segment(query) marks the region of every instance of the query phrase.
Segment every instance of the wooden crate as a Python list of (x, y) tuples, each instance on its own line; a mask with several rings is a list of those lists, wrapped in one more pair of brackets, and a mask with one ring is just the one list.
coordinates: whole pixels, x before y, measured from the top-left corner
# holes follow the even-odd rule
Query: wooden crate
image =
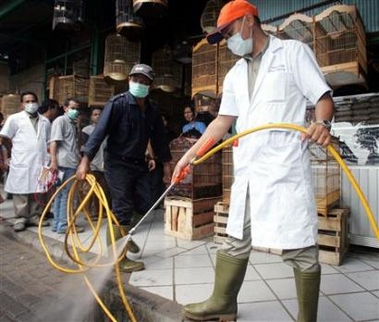
[(223, 201), (225, 204), (229, 204), (230, 200), (231, 188), (233, 180), (233, 150), (232, 146), (227, 146), (229, 147), (225, 147), (222, 151), (222, 187), (223, 191), (222, 196)]
[(211, 236), (214, 234), (213, 210), (216, 203), (220, 201), (220, 197), (205, 198), (194, 200), (187, 198), (171, 196), (165, 198), (164, 205), (165, 203), (165, 233), (172, 236), (188, 240), (193, 240), (200, 239)]
[[(312, 177), (316, 200), (317, 208), (318, 213), (327, 216), (329, 210), (338, 205), (340, 200), (340, 181), (341, 171), (340, 166), (331, 154), (328, 149), (319, 146), (315, 144), (309, 146), (311, 157)], [(332, 138), (331, 144), (338, 153), (340, 152), (339, 138), (333, 137)]]
[(215, 222), (214, 231), (214, 242), (217, 243), (223, 243), (226, 237), (227, 239), (226, 228), (228, 218), (229, 204), (227, 204), (223, 202), (219, 202), (215, 204), (214, 209), (214, 224)]
[(320, 262), (333, 265), (340, 265), (344, 256), (348, 250), (349, 246), (348, 237), (348, 222), (350, 211), (348, 208), (337, 208), (329, 210), (327, 217), (319, 216), (318, 227), (318, 242), (320, 250), (319, 258)]

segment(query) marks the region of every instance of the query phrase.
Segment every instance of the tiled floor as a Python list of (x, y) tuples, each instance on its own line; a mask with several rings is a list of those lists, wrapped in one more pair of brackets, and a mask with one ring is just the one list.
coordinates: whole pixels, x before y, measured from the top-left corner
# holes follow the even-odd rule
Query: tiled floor
[[(144, 260), (147, 270), (133, 273), (129, 281), (132, 285), (182, 304), (205, 300), (211, 293), (213, 288), (215, 257), (220, 245), (213, 242), (212, 238), (198, 241), (188, 241), (173, 237), (164, 233), (164, 215), (162, 209), (154, 212), (140, 225), (133, 238), (141, 247), (141, 252), (132, 258)], [(318, 321), (379, 321), (379, 250), (355, 247), (344, 259), (341, 266), (322, 265), (322, 275)], [(281, 262), (280, 256), (261, 252), (252, 251), (244, 283), (238, 297), (239, 307), (238, 322), (267, 321), (295, 321), (297, 309), (296, 294), (292, 269)], [(12, 202), (8, 200), (0, 206), (2, 217), (12, 217)], [(63, 241), (64, 236), (51, 232), (51, 228), (47, 227), (43, 229), (44, 235)], [(93, 232), (88, 229), (85, 233), (80, 234), (81, 240), (88, 240)], [(106, 221), (104, 219), (101, 232), (102, 240), (105, 240)], [(88, 222), (83, 220), (82, 224), (88, 226)], [(27, 229), (37, 231), (36, 227)]]

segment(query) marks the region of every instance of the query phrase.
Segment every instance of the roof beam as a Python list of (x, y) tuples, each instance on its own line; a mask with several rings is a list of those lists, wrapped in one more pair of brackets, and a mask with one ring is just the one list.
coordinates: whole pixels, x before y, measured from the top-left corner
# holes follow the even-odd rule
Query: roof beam
[(7, 16), (10, 13), (14, 10), (16, 9), (24, 3), (27, 1), (25, 0), (11, 0), (13, 1), (9, 1), (0, 8), (0, 20)]

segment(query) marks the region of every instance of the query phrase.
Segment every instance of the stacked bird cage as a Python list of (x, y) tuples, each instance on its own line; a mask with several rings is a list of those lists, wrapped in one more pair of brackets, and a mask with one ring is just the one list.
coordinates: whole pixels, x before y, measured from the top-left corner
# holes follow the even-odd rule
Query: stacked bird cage
[(352, 84), (365, 84), (367, 71), (366, 42), (366, 36), (363, 24), (356, 6), (340, 5), (336, 5), (325, 10), (315, 17), (315, 52), (317, 60), (323, 71), (328, 82), (332, 86), (338, 86)]
[(16, 113), (20, 111), (20, 95), (16, 94), (7, 94), (9, 95), (4, 95), (1, 99), (1, 111), (5, 117), (12, 114)]
[(66, 76), (60, 76), (58, 79), (57, 93), (57, 97), (53, 97), (59, 102), (62, 106), (67, 98), (73, 97), (82, 103), (88, 103), (89, 83), (89, 79), (75, 75), (68, 75)]
[(179, 90), (181, 86), (182, 72), (182, 65), (172, 60), (172, 52), (168, 45), (160, 49), (155, 51), (152, 55), (152, 67), (156, 74), (152, 89), (159, 89), (165, 92), (171, 93), (175, 92)]
[(228, 146), (222, 150), (222, 184), (223, 192), (222, 197), (223, 201), (225, 204), (229, 204), (230, 200), (231, 188), (233, 180), (233, 148), (232, 146)]
[[(309, 150), (310, 148), (312, 171), (312, 176), (317, 206), (318, 213), (326, 217), (329, 211), (329, 210), (338, 205), (340, 200), (340, 181), (341, 171), (340, 166), (331, 153), (328, 148), (323, 148), (315, 144), (311, 144)], [(332, 137), (331, 144), (334, 149), (340, 154), (340, 148), (339, 139), (335, 137)]]
[[(191, 167), (191, 171), (187, 178), (180, 183), (174, 186), (169, 193), (171, 195), (181, 196), (193, 199), (212, 197), (218, 197), (222, 195), (222, 174), (221, 153), (219, 151), (203, 162), (195, 166)], [(171, 163), (172, 169), (185, 153), (195, 142), (195, 140), (180, 137), (170, 142), (170, 149), (172, 157)]]
[(140, 62), (140, 49), (141, 45), (140, 42), (132, 42), (128, 40), (120, 35), (116, 34), (111, 34), (106, 37), (105, 44), (105, 48), (104, 67), (103, 72), (105, 81), (110, 84), (115, 84), (124, 83), (126, 84), (129, 73), (133, 65)]
[(192, 56), (192, 96), (198, 93), (202, 93), (210, 96), (214, 96), (217, 92), (217, 46), (209, 44), (204, 37), (193, 49)]
[(227, 73), (239, 58), (239, 57), (235, 55), (227, 48), (227, 44), (225, 40), (224, 40), (218, 45), (217, 74), (217, 85), (218, 83), (217, 93), (222, 93), (223, 82), (225, 77)]
[(302, 42), (308, 45), (313, 51), (314, 41), (314, 31), (313, 33), (314, 25), (314, 19), (304, 14), (297, 13), (290, 16), (279, 26), (277, 36), (282, 39), (294, 39)]
[(267, 34), (275, 36), (277, 36), (278, 32), (278, 28), (279, 27), (268, 24), (261, 24), (261, 27), (263, 31)]
[(96, 106), (103, 107), (109, 99), (113, 96), (115, 91), (115, 87), (106, 83), (103, 75), (97, 75), (95, 76), (90, 76), (89, 83), (89, 92), (88, 105), (92, 107), (92, 106)]

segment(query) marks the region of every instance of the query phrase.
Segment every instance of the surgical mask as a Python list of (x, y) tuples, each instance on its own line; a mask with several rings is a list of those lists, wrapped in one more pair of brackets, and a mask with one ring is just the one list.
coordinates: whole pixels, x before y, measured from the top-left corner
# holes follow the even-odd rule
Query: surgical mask
[(36, 103), (27, 103), (24, 105), (24, 109), (27, 113), (31, 114), (35, 114), (37, 112), (38, 108), (38, 104)]
[(130, 81), (129, 84), (129, 90), (132, 95), (138, 98), (143, 98), (147, 96), (149, 92), (149, 86), (144, 84), (137, 83), (132, 81)]
[(69, 109), (67, 112), (67, 116), (72, 120), (78, 119), (77, 118), (79, 115), (79, 111), (76, 109)]
[[(227, 40), (227, 46), (233, 53), (234, 54), (238, 56), (244, 56), (252, 53), (253, 45), (253, 40), (251, 36), (247, 39), (243, 39), (241, 35), (241, 31), (232, 36), (228, 39)], [(242, 31), (245, 21), (245, 16), (242, 24), (241, 29)]]

